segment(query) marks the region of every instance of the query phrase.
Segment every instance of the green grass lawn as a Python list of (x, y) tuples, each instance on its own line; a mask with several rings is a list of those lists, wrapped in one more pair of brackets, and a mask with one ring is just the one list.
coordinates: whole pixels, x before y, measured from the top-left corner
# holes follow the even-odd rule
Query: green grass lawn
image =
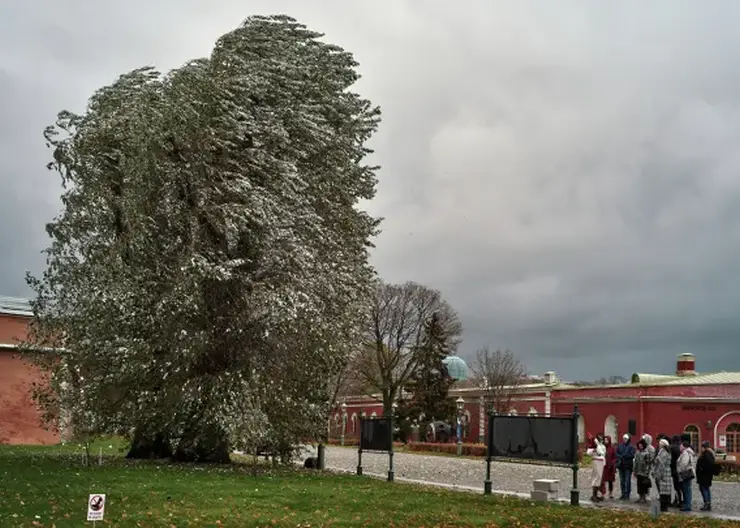
[[(0, 527), (33, 526), (84, 527), (88, 494), (94, 492), (107, 494), (105, 526), (175, 527), (226, 526), (232, 527), (253, 526), (425, 526), (571, 526), (575, 527), (726, 526), (740, 527), (740, 523), (728, 523), (666, 514), (653, 523), (645, 514), (553, 505), (549, 506), (523, 501), (393, 483), (347, 475), (336, 475), (294, 470), (262, 468), (260, 476), (253, 476), (250, 467), (240, 464), (219, 467), (127, 462), (121, 457), (120, 445), (104, 442), (92, 446), (93, 466), (83, 467), (79, 446), (41, 447), (0, 446)], [(97, 466), (97, 455), (102, 447), (104, 456), (103, 466)]]

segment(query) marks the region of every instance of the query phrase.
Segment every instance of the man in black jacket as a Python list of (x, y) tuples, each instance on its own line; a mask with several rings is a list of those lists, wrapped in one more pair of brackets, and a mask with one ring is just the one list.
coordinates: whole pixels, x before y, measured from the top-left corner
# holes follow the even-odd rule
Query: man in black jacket
[(680, 448), (681, 444), (681, 439), (679, 435), (674, 435), (671, 440), (671, 473), (673, 481), (673, 484), (676, 495), (675, 499), (672, 505), (675, 507), (680, 507), (683, 502), (681, 484), (678, 476), (677, 465), (678, 458), (680, 457), (681, 452)]

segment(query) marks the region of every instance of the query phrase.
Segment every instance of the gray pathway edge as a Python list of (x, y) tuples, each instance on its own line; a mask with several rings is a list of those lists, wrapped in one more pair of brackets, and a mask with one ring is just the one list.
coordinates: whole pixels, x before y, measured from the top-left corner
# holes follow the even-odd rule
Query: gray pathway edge
[[(395, 453), (395, 480), (399, 482), (447, 489), (462, 492), (483, 494), (483, 473), (479, 471), (485, 467), (484, 461), (430, 455)], [(492, 493), (530, 500), (529, 493), (524, 491), (530, 489), (534, 478), (555, 478), (565, 484), (563, 491), (569, 494), (571, 472), (567, 469), (502, 462), (493, 462), (499, 467), (494, 470), (494, 485), (497, 489)], [(672, 509), (668, 514), (708, 517), (725, 520), (740, 521), (740, 515), (734, 515), (740, 496), (740, 484), (728, 483), (718, 483), (724, 499), (721, 503), (725, 511), (713, 512), (703, 512), (696, 510), (690, 513), (679, 513)], [(327, 446), (326, 455), (326, 466), (329, 470), (346, 474), (356, 474), (357, 449)], [(617, 501), (593, 503), (589, 500), (590, 490), (582, 488), (587, 485), (588, 468), (582, 468), (579, 476), (581, 491), (580, 504), (586, 507), (617, 510), (647, 512), (644, 507)], [(382, 480), (387, 480), (387, 454), (363, 453), (363, 475)], [(519, 481), (511, 482), (513, 489), (502, 489), (502, 480), (508, 480), (505, 476), (514, 472), (518, 473)], [(560, 497), (555, 502), (569, 505), (569, 498)], [(315, 455), (315, 449), (309, 448), (303, 458)]]

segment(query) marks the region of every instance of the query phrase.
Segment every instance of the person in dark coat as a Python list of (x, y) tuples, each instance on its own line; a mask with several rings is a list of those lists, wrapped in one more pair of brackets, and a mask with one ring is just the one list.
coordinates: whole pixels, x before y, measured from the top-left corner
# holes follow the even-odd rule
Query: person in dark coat
[(620, 478), (620, 483), (621, 495), (620, 500), (629, 500), (631, 495), (632, 475), (634, 467), (635, 447), (631, 443), (630, 435), (626, 434), (623, 437), (623, 442), (619, 444), (616, 450), (617, 463), (616, 466), (619, 472)]
[(606, 450), (605, 463), (602, 476), (602, 496), (606, 496), (607, 487), (608, 487), (609, 499), (613, 499), (614, 482), (616, 477), (616, 463), (617, 459), (616, 454), (616, 449), (613, 444), (611, 437), (607, 435), (604, 438), (604, 443)]
[(650, 476), (652, 460), (651, 454), (648, 450), (648, 443), (646, 439), (642, 437), (637, 444), (637, 452), (634, 459), (634, 472), (637, 482), (637, 491), (639, 498), (637, 502), (641, 504), (647, 503), (647, 497), (650, 491), (652, 485)]
[(701, 453), (697, 460), (696, 473), (696, 479), (702, 496), (703, 502), (702, 511), (711, 511), (711, 488), (714, 474), (714, 470), (716, 461), (714, 452), (712, 450), (708, 441), (703, 441), (701, 447)]
[(683, 501), (682, 490), (680, 480), (678, 476), (677, 465), (678, 458), (680, 457), (681, 451), (681, 440), (678, 435), (674, 435), (671, 439), (671, 473), (675, 494), (675, 498), (672, 504), (675, 507), (680, 507)]

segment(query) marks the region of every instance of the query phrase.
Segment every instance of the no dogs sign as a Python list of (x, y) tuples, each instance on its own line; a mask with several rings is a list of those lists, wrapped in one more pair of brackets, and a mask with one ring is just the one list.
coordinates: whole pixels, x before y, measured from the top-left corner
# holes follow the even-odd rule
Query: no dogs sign
[(87, 521), (99, 521), (103, 520), (104, 516), (105, 504), (105, 494), (89, 494), (88, 506)]

